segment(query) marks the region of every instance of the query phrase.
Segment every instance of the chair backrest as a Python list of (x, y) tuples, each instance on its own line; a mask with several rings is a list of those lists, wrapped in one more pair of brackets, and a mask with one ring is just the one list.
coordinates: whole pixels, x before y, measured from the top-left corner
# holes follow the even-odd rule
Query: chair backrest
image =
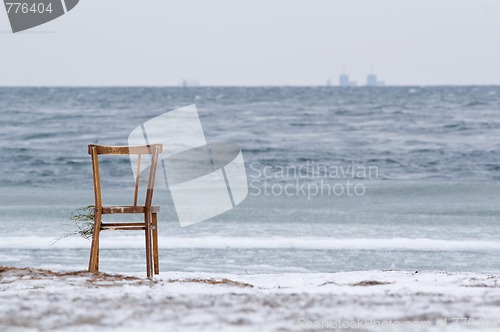
[(148, 181), (145, 204), (146, 208), (151, 207), (153, 195), (156, 172), (158, 161), (158, 157), (163, 149), (163, 144), (156, 144), (137, 146), (108, 146), (89, 144), (88, 147), (88, 152), (92, 159), (92, 164), (95, 202), (96, 212), (102, 213), (102, 197), (100, 176), (99, 167), (99, 155), (138, 155), (137, 164), (137, 169), (135, 181), (134, 206), (137, 206), (141, 157), (143, 155), (151, 155), (151, 163)]

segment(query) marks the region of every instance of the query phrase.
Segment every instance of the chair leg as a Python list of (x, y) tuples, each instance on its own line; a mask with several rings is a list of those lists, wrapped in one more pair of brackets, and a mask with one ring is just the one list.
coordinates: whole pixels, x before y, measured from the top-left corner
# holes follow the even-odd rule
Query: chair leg
[(96, 237), (93, 237), (91, 246), (89, 263), (88, 270), (90, 272), (97, 272), (95, 268), (95, 252), (98, 240)]
[(94, 229), (92, 239), (92, 243), (90, 253), (89, 267), (88, 268), (89, 272), (98, 272), (99, 268), (99, 241), (101, 222), (101, 217), (100, 213), (95, 215), (94, 225)]
[(148, 278), (152, 278), (153, 274), (152, 259), (152, 241), (151, 218), (151, 214), (148, 210), (145, 214), (145, 235), (146, 257), (146, 264), (147, 276)]
[(159, 273), (159, 267), (158, 246), (158, 232), (157, 217), (157, 213), (153, 213), (152, 216), (152, 220), (153, 232), (152, 230), (153, 236), (153, 250), (154, 270), (154, 274), (158, 275)]

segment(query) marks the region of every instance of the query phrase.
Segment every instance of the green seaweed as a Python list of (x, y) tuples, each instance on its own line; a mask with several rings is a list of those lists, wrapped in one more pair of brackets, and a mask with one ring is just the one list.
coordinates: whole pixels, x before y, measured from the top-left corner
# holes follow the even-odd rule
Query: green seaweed
[(77, 228), (76, 230), (54, 240), (50, 245), (54, 244), (60, 240), (70, 237), (75, 236), (79, 236), (89, 240), (92, 238), (94, 230), (94, 217), (95, 205), (90, 205), (74, 210), (71, 214), (70, 219), (73, 220)]
[(70, 236), (80, 236), (86, 239), (90, 239), (92, 237), (94, 229), (94, 217), (95, 205), (89, 205), (78, 209), (72, 212), (70, 219), (74, 221), (78, 229), (67, 235)]

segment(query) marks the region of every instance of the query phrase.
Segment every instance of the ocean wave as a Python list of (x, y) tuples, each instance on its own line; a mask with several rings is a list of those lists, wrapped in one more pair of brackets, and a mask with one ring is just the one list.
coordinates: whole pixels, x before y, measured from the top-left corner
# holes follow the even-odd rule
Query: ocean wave
[(489, 105), (488, 104), (487, 102), (479, 101), (471, 101), (467, 103), (466, 102), (465, 107), (485, 106)]
[[(159, 242), (161, 249), (286, 249), (313, 250), (392, 250), (415, 251), (456, 251), (460, 252), (477, 251), (500, 251), (500, 243), (491, 241), (476, 241), (450, 240), (423, 238), (348, 238), (344, 239), (326, 238), (264, 237), (216, 237), (160, 237)], [(33, 236), (23, 237), (0, 237), (0, 249), (37, 249), (41, 250), (48, 249), (90, 249), (90, 242), (81, 238), (68, 238), (60, 240), (52, 245), (54, 238)], [(144, 236), (124, 236), (120, 235), (107, 237), (101, 241), (101, 249), (127, 249), (144, 247)]]

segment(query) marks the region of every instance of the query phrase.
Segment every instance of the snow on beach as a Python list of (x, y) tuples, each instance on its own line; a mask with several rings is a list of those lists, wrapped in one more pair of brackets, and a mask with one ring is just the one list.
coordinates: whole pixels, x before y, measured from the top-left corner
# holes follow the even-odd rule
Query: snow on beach
[(183, 272), (165, 272), (151, 282), (141, 275), (131, 276), (87, 273), (83, 272), (56, 272), (34, 269), (0, 268), (0, 331), (37, 331), (41, 330), (76, 331), (133, 331), (138, 330), (159, 331), (274, 331), (291, 331), (332, 329), (369, 331), (394, 330), (437, 331), (484, 330), (497, 331), (500, 327), (500, 276), (474, 273), (454, 273), (422, 271), (376, 271), (325, 273), (301, 273), (245, 275)]

